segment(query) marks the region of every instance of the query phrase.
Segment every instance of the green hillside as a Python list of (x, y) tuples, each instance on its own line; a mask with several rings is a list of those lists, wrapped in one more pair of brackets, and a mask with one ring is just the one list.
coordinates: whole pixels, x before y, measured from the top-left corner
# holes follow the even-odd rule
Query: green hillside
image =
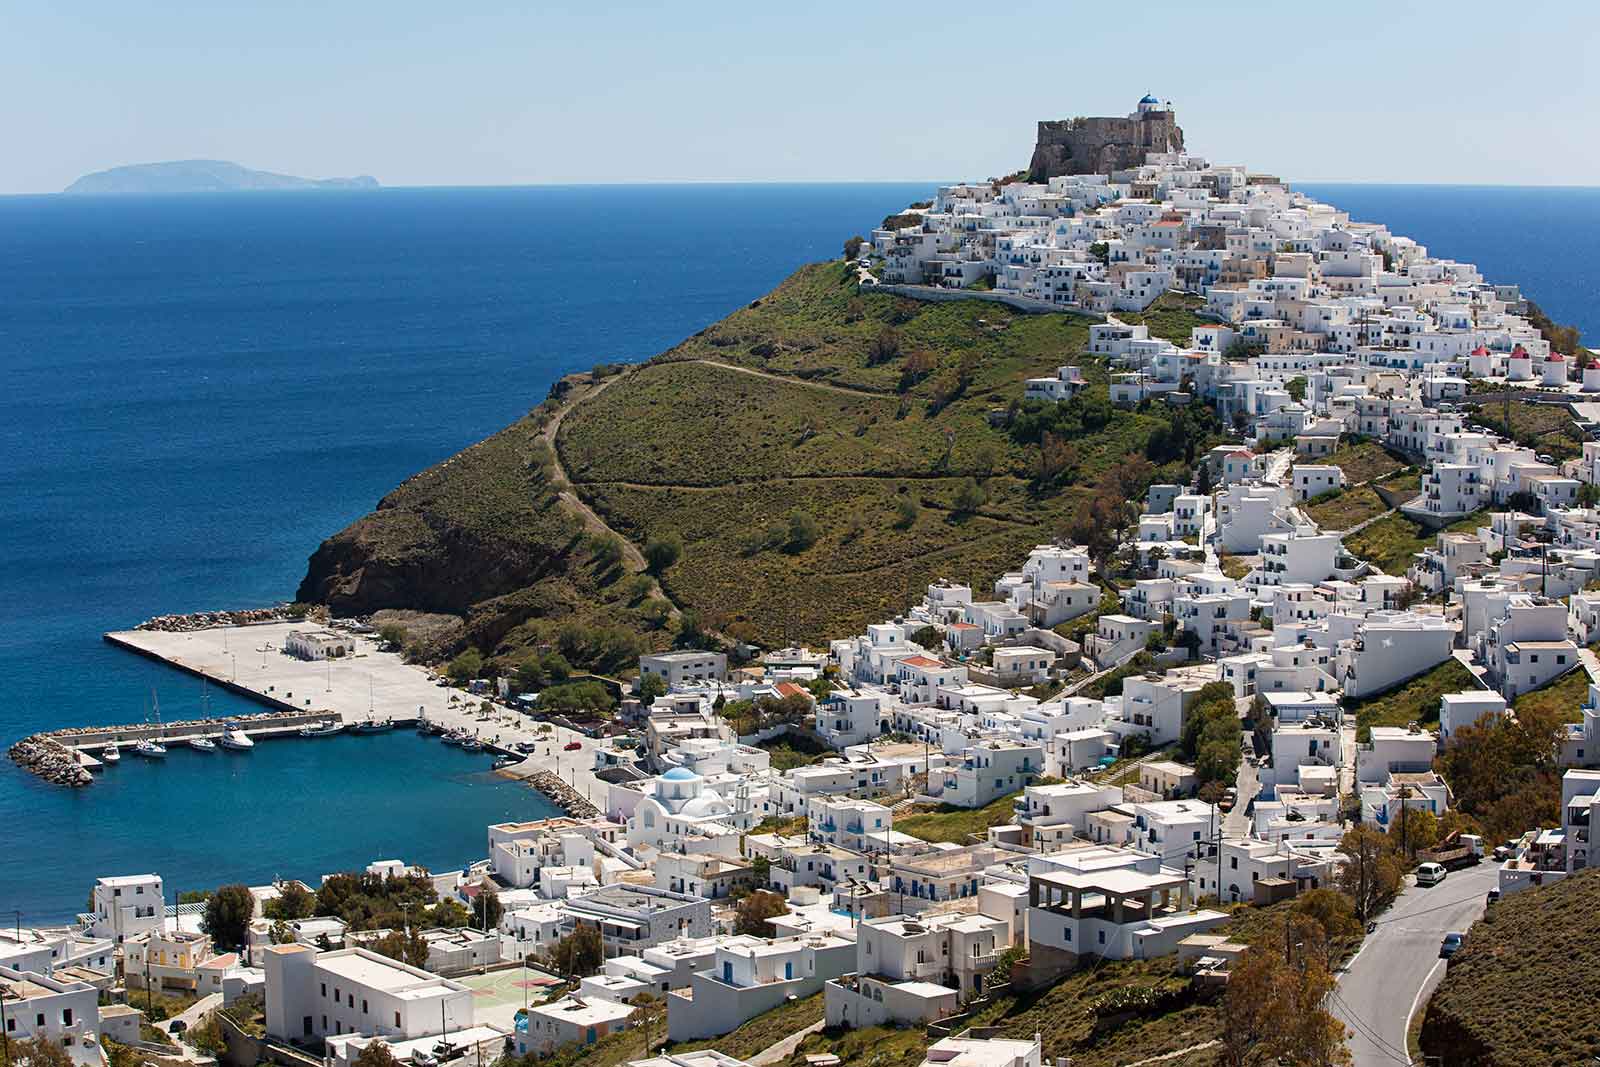
[[(511, 656), (563, 626), (625, 625), (652, 647), (670, 642), (674, 625), (662, 613), (636, 551), (654, 539), (681, 537), (683, 555), (661, 575), (660, 592), (719, 632), (756, 641), (822, 640), (897, 611), (929, 581), (942, 576), (986, 586), (1040, 542), (1067, 532), (1098, 484), (1121, 499), (1154, 477), (1184, 478), (1185, 460), (1213, 443), (1203, 409), (1177, 421), (1163, 406), (1128, 412), (1109, 408), (1105, 364), (1084, 355), (1090, 319), (1070, 314), (1028, 315), (988, 302), (929, 303), (858, 290), (845, 266), (835, 263), (803, 267), (772, 292), (652, 360), (601, 381), (570, 380), (518, 424), (399, 487), (374, 512), (324, 543), (313, 558), (299, 597), (347, 613), (400, 607), (463, 617), (452, 646)], [(1077, 363), (1091, 386), (1067, 413), (1021, 405), (1023, 380)], [(1153, 331), (1181, 341), (1199, 321), (1190, 304), (1168, 296), (1147, 315)], [(614, 566), (597, 557), (592, 535), (608, 528), (625, 538), (630, 552)]]

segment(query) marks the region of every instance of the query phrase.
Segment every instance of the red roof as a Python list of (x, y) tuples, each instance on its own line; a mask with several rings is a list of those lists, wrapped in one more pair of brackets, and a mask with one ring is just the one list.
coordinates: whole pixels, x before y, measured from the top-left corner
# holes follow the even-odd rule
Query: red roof
[(783, 697), (788, 697), (802, 695), (810, 693), (805, 688), (795, 683), (785, 681), (775, 684), (775, 691)]
[(1238, 450), (1228, 454), (1228, 458), (1235, 458), (1254, 459), (1255, 457), (1253, 453), (1247, 450)]
[(1510, 358), (1517, 359), (1526, 359), (1530, 358), (1524, 347), (1519, 344), (1513, 348)]
[(1559, 353), (1551, 353), (1547, 358), (1547, 362), (1564, 362), (1565, 357)]
[(1490, 354), (1489, 350), (1484, 345), (1480, 345), (1469, 353), (1473, 356), (1486, 356)]
[(924, 656), (913, 656), (901, 661), (903, 664), (920, 668), (942, 668), (944, 665), (941, 661)]

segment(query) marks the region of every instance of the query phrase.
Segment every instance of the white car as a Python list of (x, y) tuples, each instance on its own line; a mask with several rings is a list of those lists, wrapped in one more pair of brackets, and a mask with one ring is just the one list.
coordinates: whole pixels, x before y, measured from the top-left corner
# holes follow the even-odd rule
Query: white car
[(1417, 886), (1432, 886), (1444, 881), (1447, 875), (1446, 869), (1438, 863), (1428, 862), (1418, 866), (1415, 878)]

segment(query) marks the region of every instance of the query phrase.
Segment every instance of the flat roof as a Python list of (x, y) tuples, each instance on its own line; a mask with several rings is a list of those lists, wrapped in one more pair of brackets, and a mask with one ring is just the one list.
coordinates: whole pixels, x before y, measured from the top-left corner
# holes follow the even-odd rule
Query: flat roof
[(1048, 872), (1031, 876), (1037, 881), (1073, 890), (1103, 892), (1118, 895), (1127, 895), (1156, 889), (1169, 888), (1186, 884), (1186, 877), (1180, 873), (1172, 874), (1145, 874), (1129, 868), (1119, 868), (1088, 874), (1078, 874), (1063, 872)]

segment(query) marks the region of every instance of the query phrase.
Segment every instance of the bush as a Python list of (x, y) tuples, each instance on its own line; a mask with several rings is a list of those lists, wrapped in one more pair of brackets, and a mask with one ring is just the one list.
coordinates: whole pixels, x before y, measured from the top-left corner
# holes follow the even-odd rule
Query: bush
[(681, 557), (683, 549), (682, 537), (675, 531), (668, 531), (656, 537), (653, 537), (647, 542), (643, 551), (644, 558), (651, 573), (659, 575), (676, 563)]
[(813, 546), (819, 537), (819, 529), (817, 521), (812, 515), (804, 511), (797, 509), (790, 512), (787, 519), (787, 538), (784, 549), (791, 553), (799, 553)]

